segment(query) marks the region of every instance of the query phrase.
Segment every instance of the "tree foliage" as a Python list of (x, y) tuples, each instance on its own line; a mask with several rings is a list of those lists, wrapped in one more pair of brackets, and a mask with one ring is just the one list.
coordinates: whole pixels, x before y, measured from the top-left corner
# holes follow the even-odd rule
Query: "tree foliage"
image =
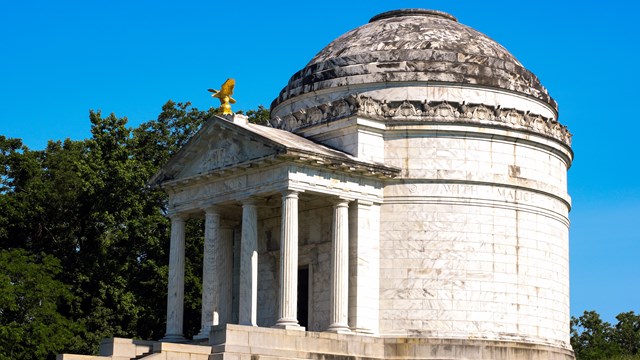
[(60, 310), (68, 307), (73, 297), (67, 285), (54, 278), (63, 270), (58, 259), (50, 255), (29, 255), (27, 251), (20, 249), (0, 250), (0, 359), (16, 359), (45, 358), (49, 353), (77, 346), (78, 336), (83, 329), (62, 314)]
[(621, 359), (635, 359), (640, 358), (640, 315), (636, 315), (633, 311), (621, 313), (615, 317), (619, 321), (614, 327), (609, 323), (602, 320), (597, 312), (593, 311), (586, 311), (579, 317), (573, 317), (571, 320), (571, 344), (578, 360)]
[(248, 116), (250, 122), (253, 123), (263, 125), (268, 125), (268, 122), (270, 118), (270, 111), (260, 104), (256, 110), (251, 110), (247, 111), (246, 115)]
[[(208, 118), (217, 113), (217, 109), (202, 111), (192, 107), (190, 103), (176, 103), (168, 101), (156, 119), (130, 129), (125, 117), (104, 116), (99, 112), (90, 112), (91, 138), (84, 140), (50, 141), (44, 150), (31, 150), (19, 140), (0, 136), (0, 250), (0, 302), (0, 358), (25, 359), (53, 358), (59, 352), (95, 353), (101, 338), (114, 336), (157, 339), (164, 335), (165, 326), (167, 271), (170, 224), (166, 217), (166, 193), (149, 187), (146, 181), (191, 138)], [(185, 336), (191, 336), (199, 331), (201, 255), (203, 238), (201, 221), (191, 219), (187, 225), (187, 257), (185, 267)], [(265, 109), (261, 108), (249, 115), (253, 122), (264, 121)]]

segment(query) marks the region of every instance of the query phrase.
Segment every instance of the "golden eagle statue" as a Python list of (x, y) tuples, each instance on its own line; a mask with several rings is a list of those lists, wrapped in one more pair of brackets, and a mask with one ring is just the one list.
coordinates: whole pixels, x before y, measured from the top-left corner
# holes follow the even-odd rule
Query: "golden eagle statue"
[(235, 79), (228, 78), (222, 85), (220, 90), (208, 89), (208, 91), (213, 93), (212, 97), (218, 98), (220, 101), (223, 115), (233, 115), (230, 104), (236, 103), (236, 100), (231, 97), (235, 84)]

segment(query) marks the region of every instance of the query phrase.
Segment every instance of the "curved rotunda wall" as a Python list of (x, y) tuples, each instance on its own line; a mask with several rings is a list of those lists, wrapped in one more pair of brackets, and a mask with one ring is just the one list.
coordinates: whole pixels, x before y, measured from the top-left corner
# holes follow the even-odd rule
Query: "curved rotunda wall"
[(571, 135), (558, 121), (557, 105), (537, 79), (501, 46), (482, 34), (457, 22), (452, 16), (438, 12), (411, 9), (385, 13), (373, 18), (371, 22), (341, 36), (319, 53), (304, 69), (295, 74), (272, 105), (272, 124), (365, 159), (403, 169), (399, 177), (385, 182), (380, 227), (380, 335), (519, 341), (569, 349), (569, 280), (568, 235), (570, 202), (566, 173), (572, 162)]
[(566, 172), (570, 159), (566, 153), (536, 143), (516, 134), (487, 136), (486, 131), (470, 126), (455, 129), (411, 128), (400, 126), (385, 133), (385, 163), (403, 168), (403, 177), (387, 184), (381, 211), (381, 287), (380, 330), (383, 334), (416, 334), (452, 338), (477, 338), (527, 341), (569, 348), (569, 316), (568, 221), (569, 199), (566, 193)]

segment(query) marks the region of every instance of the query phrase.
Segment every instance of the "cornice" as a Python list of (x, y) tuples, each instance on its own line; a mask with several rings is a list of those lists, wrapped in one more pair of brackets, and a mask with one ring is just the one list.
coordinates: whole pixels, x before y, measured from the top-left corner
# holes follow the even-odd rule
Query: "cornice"
[(392, 123), (396, 121), (409, 121), (431, 123), (448, 123), (477, 124), (532, 132), (558, 141), (570, 147), (572, 135), (566, 127), (553, 118), (549, 118), (527, 111), (477, 103), (441, 101), (416, 100), (392, 101), (381, 100), (361, 95), (351, 95), (345, 98), (328, 103), (306, 109), (302, 109), (284, 116), (271, 119), (270, 123), (272, 127), (292, 131), (319, 124), (330, 122), (352, 116), (360, 116)]

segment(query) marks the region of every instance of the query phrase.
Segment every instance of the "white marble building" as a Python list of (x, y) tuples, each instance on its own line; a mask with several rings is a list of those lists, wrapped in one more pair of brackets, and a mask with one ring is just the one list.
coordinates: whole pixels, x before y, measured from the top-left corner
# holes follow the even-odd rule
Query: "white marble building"
[(184, 342), (183, 333), (184, 220), (191, 216), (205, 217), (202, 330), (194, 339), (211, 347), (210, 359), (344, 359), (574, 359), (569, 342), (569, 302), (568, 217), (571, 201), (567, 191), (567, 171), (573, 159), (570, 132), (558, 122), (557, 105), (536, 77), (499, 44), (442, 12), (411, 9), (384, 13), (333, 41), (292, 77), (271, 106), (271, 127), (248, 124), (242, 115), (211, 118), (197, 135), (151, 180), (169, 193), (172, 226), (166, 342)]

